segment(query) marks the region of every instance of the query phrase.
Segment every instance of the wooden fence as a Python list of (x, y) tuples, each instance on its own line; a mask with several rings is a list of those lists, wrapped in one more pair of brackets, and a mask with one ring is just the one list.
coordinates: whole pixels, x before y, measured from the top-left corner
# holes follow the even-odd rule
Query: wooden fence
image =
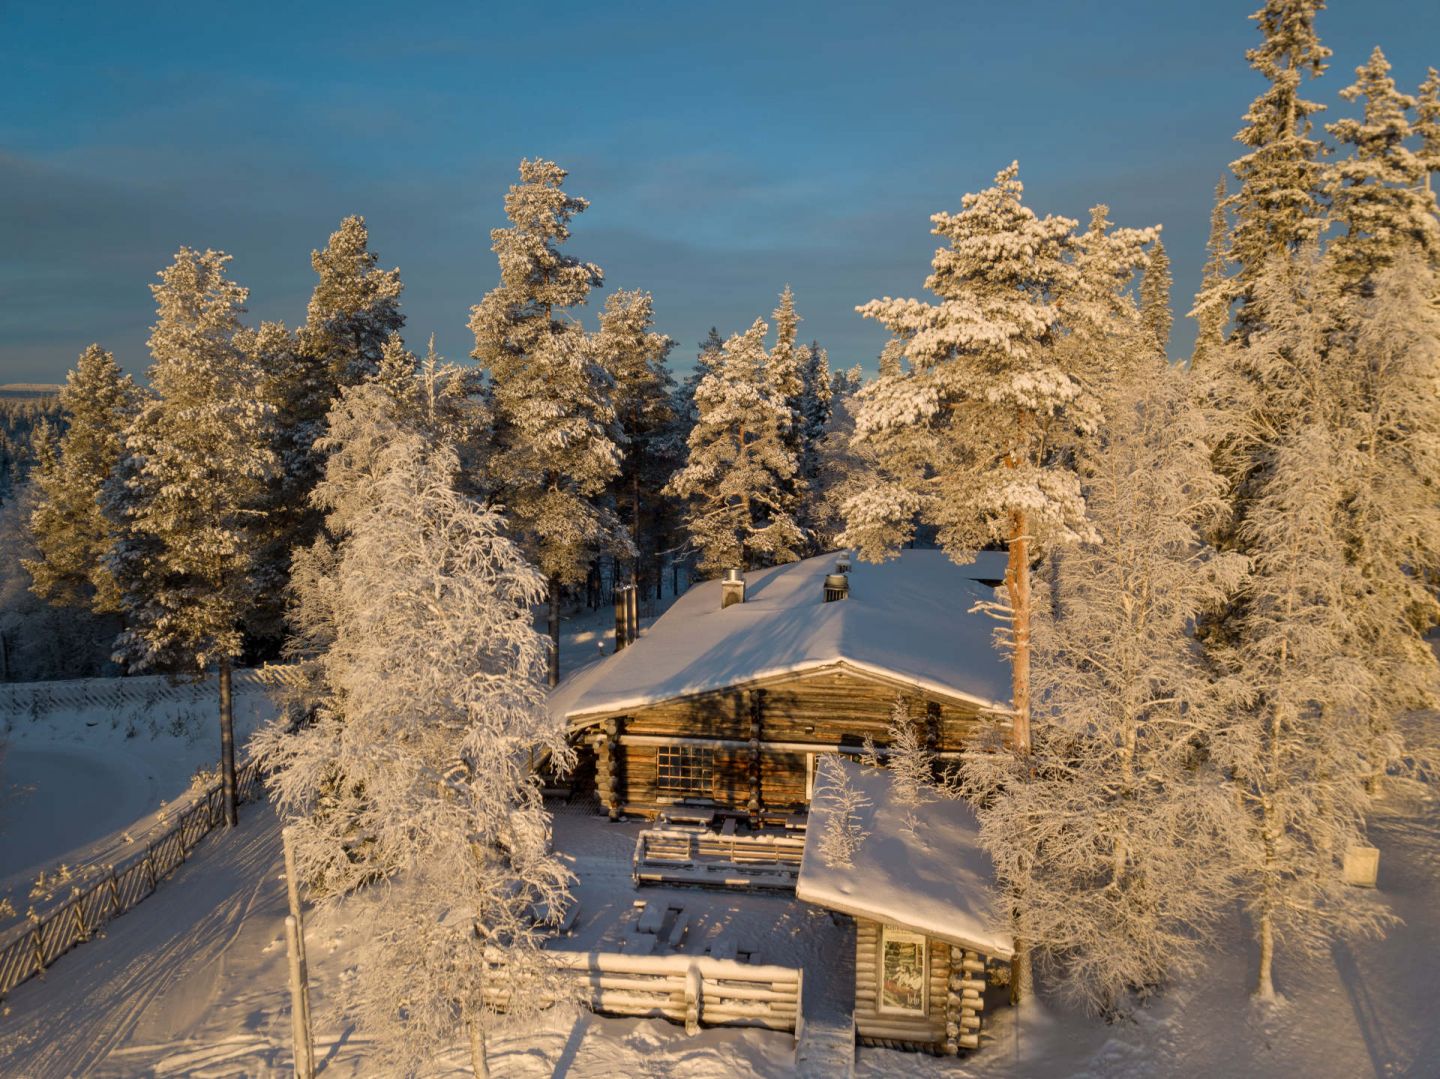
[[(142, 675), (119, 678), (99, 678), (36, 682), (0, 683), (0, 715), (44, 714), (59, 708), (104, 708), (117, 709), (128, 706), (150, 707), (162, 703), (189, 704), (214, 697), (217, 691), (212, 675), (198, 681), (173, 682), (165, 675)], [(279, 664), (253, 669), (238, 669), (233, 672), (233, 685), (236, 692), (272, 686), (295, 677), (295, 668)]]
[(683, 1024), (692, 1034), (702, 1025), (745, 1025), (795, 1032), (800, 1011), (803, 973), (800, 969), (769, 965), (757, 965), (703, 956), (644, 956), (605, 952), (585, 953), (560, 951), (552, 953), (562, 969), (571, 973), (591, 1009), (601, 1014), (637, 1017), (661, 1017)]
[[(205, 836), (225, 821), (221, 786), (218, 780), (195, 794), (192, 801), (178, 816), (135, 840), (128, 854), (114, 864), (81, 866), (77, 874), (80, 882), (70, 896), (0, 932), (0, 1000), (14, 987), (41, 972), (67, 951), (90, 938), (107, 922), (137, 905), (190, 856)], [(237, 799), (244, 803), (262, 795), (262, 784), (257, 764), (253, 760), (244, 763), (237, 772)]]

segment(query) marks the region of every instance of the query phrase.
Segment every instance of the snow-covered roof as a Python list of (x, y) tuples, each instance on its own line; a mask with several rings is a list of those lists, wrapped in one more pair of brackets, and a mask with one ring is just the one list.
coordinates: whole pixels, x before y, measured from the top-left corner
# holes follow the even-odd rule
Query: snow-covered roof
[[(869, 803), (855, 810), (854, 820), (866, 834), (848, 867), (828, 866), (818, 852), (833, 804), (826, 790), (817, 790), (809, 814), (805, 847), (797, 888), (799, 899), (851, 915), (896, 925), (1006, 960), (1013, 955), (1013, 936), (993, 928), (993, 864), (979, 843), (978, 823), (971, 808), (963, 801), (937, 798), (917, 806), (897, 804), (892, 796), (889, 771), (842, 759), (840, 766)], [(910, 813), (916, 821), (913, 830), (906, 825)]]
[(960, 566), (938, 550), (905, 550), (888, 562), (873, 565), (851, 558), (848, 599), (823, 603), (823, 578), (835, 569), (836, 553), (746, 574), (746, 601), (721, 610), (719, 580), (694, 585), (631, 646), (568, 677), (550, 695), (552, 712), (576, 722), (778, 675), (838, 665), (899, 680), (940, 695), (967, 699), (987, 708), (1007, 709), (1010, 696), (1010, 669), (993, 644), (995, 621), (971, 610), (976, 601), (993, 597), (993, 584), (1004, 574), (1005, 554), (981, 551), (973, 562)]

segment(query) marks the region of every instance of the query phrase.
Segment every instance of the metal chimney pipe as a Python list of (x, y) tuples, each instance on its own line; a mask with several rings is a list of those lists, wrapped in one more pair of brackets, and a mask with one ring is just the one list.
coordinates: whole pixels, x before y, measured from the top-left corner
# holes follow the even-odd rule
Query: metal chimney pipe
[(721, 583), (721, 610), (735, 603), (743, 603), (745, 599), (746, 582), (742, 573), (739, 569), (728, 569)]

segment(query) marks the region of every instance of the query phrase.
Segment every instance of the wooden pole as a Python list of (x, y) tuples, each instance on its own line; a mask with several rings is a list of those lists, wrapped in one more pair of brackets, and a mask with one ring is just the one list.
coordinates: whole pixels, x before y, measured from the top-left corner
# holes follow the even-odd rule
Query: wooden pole
[(308, 992), (308, 965), (305, 946), (304, 924), (298, 889), (298, 876), (296, 872), (292, 838), (289, 827), (282, 829), (282, 839), (290, 916), (287, 921), (294, 921), (296, 928), (296, 951), (298, 958), (298, 1010), (303, 1038), (297, 1044), (303, 1051), (308, 1075), (313, 1076), (315, 1071), (312, 1024)]
[(292, 914), (285, 919), (292, 1011), (292, 1031), (294, 1047), (293, 1055), (296, 1079), (314, 1079), (307, 1048), (309, 1034), (305, 1029), (305, 1013), (303, 975), (298, 944), (299, 931), (296, 919)]
[(219, 661), (219, 686), (222, 786), (226, 826), (235, 827), (238, 822), (236, 802), (236, 788), (233, 723), (231, 662), (227, 656)]
[(560, 584), (558, 578), (552, 577), (548, 583), (548, 629), (551, 642), (548, 670), (548, 683), (552, 688), (559, 683), (560, 669), (559, 649), (560, 645)]

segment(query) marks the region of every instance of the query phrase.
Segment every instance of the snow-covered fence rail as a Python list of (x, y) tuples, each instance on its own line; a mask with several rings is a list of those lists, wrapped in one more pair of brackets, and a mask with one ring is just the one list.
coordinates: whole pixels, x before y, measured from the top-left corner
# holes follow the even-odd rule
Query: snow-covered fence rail
[[(217, 692), (213, 676), (197, 681), (173, 682), (165, 675), (143, 675), (120, 678), (99, 678), (36, 682), (0, 683), (0, 715), (42, 715), (59, 709), (118, 708), (130, 706), (148, 707), (163, 703), (191, 704), (198, 700), (214, 697)], [(238, 691), (263, 688), (285, 680), (292, 668), (280, 665), (253, 669), (238, 669), (233, 672), (233, 686)]]
[[(135, 837), (122, 858), (112, 863), (80, 866), (71, 879), (77, 881), (69, 896), (0, 931), (0, 999), (19, 984), (40, 972), (76, 945), (90, 939), (105, 923), (125, 912), (155, 891), (156, 887), (191, 855), (204, 837), (225, 820), (221, 784), (217, 781), (196, 792), (189, 804), (148, 833)], [(245, 761), (237, 773), (237, 798), (244, 803), (261, 795), (261, 778), (256, 761)]]
[(699, 1026), (744, 1025), (794, 1032), (799, 1014), (803, 975), (800, 969), (771, 965), (757, 965), (703, 956), (645, 956), (603, 952), (587, 953), (561, 951), (553, 953), (558, 965), (576, 980), (581, 996), (593, 1011), (609, 1015), (664, 1018), (684, 1024), (692, 1034)]
[(707, 830), (659, 828), (643, 830), (637, 838), (631, 873), (637, 883), (681, 883), (794, 889), (804, 849), (804, 838), (792, 835), (722, 835)]

